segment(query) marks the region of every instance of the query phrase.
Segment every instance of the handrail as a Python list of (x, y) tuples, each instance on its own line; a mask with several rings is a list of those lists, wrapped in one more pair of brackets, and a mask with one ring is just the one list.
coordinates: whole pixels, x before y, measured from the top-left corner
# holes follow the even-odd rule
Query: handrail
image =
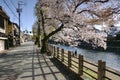
[(86, 60), (83, 61), (85, 62), (92, 65), (96, 67), (97, 67), (99, 66)]
[(118, 76), (120, 76), (120, 74), (115, 72), (108, 69), (104, 69), (107, 71)]
[(99, 72), (97, 72), (90, 68), (86, 66), (82, 66), (92, 71), (97, 74)]
[(88, 73), (84, 71), (83, 72), (91, 77), (96, 80), (98, 79)]
[(79, 67), (74, 64), (71, 65), (77, 68)]
[[(54, 55), (52, 56), (60, 59), (57, 60), (59, 60), (63, 63), (66, 64), (66, 67), (67, 65), (70, 70), (72, 67), (73, 70), (78, 69), (78, 71), (77, 71), (80, 76), (85, 74), (92, 77), (94, 79), (99, 80), (103, 80), (103, 78), (109, 80), (113, 80), (109, 77), (111, 76), (106, 76), (106, 74), (104, 73), (108, 72), (114, 75), (119, 77), (120, 80), (120, 74), (116, 72), (112, 71), (107, 68), (106, 67), (106, 63), (104, 61), (100, 60), (98, 61), (98, 65), (97, 63), (93, 63), (87, 60), (86, 61), (82, 55), (78, 55), (78, 57), (76, 56), (72, 56), (72, 54), (69, 50), (68, 53), (63, 50), (65, 49), (59, 49), (59, 51), (57, 51), (57, 48), (53, 49), (55, 46), (54, 47), (51, 45), (48, 46), (50, 52)], [(89, 70), (96, 75), (97, 75), (97, 77), (93, 76), (93, 75), (86, 71), (84, 70), (87, 69)], [(89, 68), (92, 66), (96, 68), (99, 68), (95, 70), (91, 68)], [(61, 51), (62, 50), (64, 51)], [(86, 65), (87, 64), (89, 65)]]
[(103, 76), (106, 78), (104, 79), (113, 80), (109, 78), (109, 77)]
[(78, 62), (72, 59), (73, 62), (78, 64)]

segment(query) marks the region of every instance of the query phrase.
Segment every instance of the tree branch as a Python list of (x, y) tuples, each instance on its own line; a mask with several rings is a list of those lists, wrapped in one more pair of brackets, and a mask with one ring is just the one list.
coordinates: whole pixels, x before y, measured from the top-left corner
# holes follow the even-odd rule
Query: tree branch
[(114, 8), (112, 13), (120, 14), (119, 11), (120, 13), (120, 8)]
[(46, 36), (45, 35), (45, 39), (49, 39), (50, 37), (63, 29), (64, 25), (63, 22), (60, 27), (54, 31), (53, 31)]
[(109, 1), (110, 0), (99, 0), (95, 1), (95, 3), (105, 3)]
[(76, 14), (80, 14), (84, 12), (89, 12), (87, 13), (93, 14), (98, 17), (99, 17), (101, 16), (93, 11), (89, 10), (83, 10), (81, 11)]
[(80, 2), (76, 5), (75, 6), (74, 11), (73, 9), (73, 14), (75, 12), (80, 5), (89, 0), (84, 0)]

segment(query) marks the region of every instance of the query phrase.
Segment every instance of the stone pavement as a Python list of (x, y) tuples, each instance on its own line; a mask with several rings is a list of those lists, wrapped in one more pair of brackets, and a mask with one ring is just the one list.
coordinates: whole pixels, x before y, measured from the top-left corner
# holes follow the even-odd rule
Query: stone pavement
[(23, 43), (21, 46), (17, 47), (16, 47), (5, 52), (6, 53), (5, 55), (1, 55), (0, 58), (0, 80), (79, 80), (77, 79), (72, 79), (73, 75), (71, 75), (71, 73), (63, 68), (62, 65), (53, 58), (50, 56), (48, 56), (44, 54), (40, 54), (39, 49), (38, 50), (36, 46), (34, 46), (33, 42), (25, 42), (27, 43)]

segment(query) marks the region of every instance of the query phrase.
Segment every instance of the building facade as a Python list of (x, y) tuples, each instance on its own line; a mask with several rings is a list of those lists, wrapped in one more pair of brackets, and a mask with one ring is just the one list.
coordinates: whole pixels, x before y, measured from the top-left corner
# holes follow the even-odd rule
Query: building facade
[(19, 38), (20, 34), (19, 33), (20, 29), (19, 31), (19, 26), (15, 23), (13, 23), (13, 44), (14, 46), (18, 46), (19, 44), (20, 39)]
[(9, 17), (6, 13), (2, 8), (0, 5), (0, 51), (4, 50), (8, 48), (7, 39), (8, 39), (6, 35), (5, 34), (6, 30), (6, 26), (8, 26)]
[(8, 43), (9, 47), (13, 47), (13, 23), (10, 21), (8, 21), (8, 26), (6, 26), (6, 33), (5, 33), (8, 38)]
[(6, 33), (5, 33), (8, 38), (8, 41), (9, 47), (17, 46), (19, 43), (19, 30), (20, 32), (19, 27), (17, 24), (10, 21), (8, 22), (8, 26), (6, 26)]

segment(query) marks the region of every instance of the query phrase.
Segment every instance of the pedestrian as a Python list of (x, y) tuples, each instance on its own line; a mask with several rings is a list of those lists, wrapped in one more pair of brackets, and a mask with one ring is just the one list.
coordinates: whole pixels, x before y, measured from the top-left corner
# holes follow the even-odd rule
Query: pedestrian
[(77, 55), (77, 51), (76, 49), (74, 54), (75, 54), (76, 57)]

